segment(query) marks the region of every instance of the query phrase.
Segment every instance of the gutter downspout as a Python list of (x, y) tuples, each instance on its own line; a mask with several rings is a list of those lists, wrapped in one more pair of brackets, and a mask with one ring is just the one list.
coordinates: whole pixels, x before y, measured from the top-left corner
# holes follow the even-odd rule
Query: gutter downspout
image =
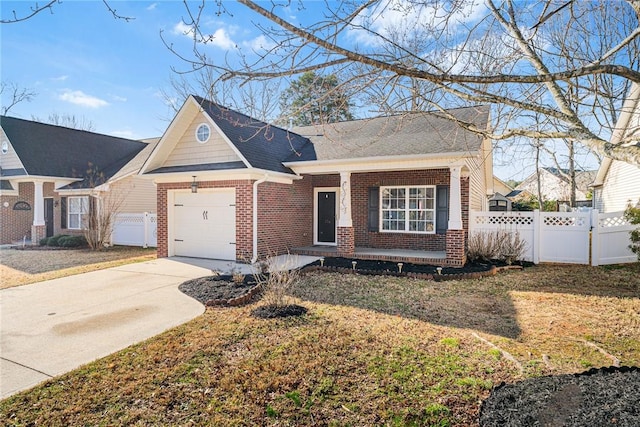
[(258, 257), (258, 185), (266, 181), (269, 175), (265, 173), (264, 177), (258, 180), (253, 183), (253, 255), (251, 260), (251, 264), (253, 264), (257, 261)]

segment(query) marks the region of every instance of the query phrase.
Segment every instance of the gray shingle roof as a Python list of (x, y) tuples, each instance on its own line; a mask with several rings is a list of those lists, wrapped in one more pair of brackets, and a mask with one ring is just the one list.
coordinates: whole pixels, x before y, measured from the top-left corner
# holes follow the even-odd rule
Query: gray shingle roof
[[(288, 161), (353, 159), (370, 157), (416, 155), (444, 153), (474, 153), (479, 151), (482, 143), (482, 137), (464, 129), (457, 123), (434, 112), (412, 113), (403, 115), (359, 120), (314, 126), (296, 127), (292, 131), (311, 140), (314, 148), (306, 147), (300, 156), (291, 156)], [(489, 106), (484, 106), (451, 109), (449, 113), (464, 122), (473, 124), (482, 129), (486, 129), (489, 118)]]
[[(74, 184), (73, 188), (94, 186), (103, 183), (116, 173), (146, 147), (146, 144), (137, 141), (26, 120), (0, 115), (0, 124), (29, 175), (76, 178), (83, 178), (83, 182)], [(97, 170), (99, 177), (95, 176)]]

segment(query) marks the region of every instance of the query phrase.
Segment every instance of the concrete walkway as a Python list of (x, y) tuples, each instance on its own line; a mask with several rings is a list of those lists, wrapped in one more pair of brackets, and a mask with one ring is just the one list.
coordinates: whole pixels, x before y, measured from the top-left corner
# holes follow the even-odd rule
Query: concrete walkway
[[(0, 399), (35, 386), (41, 382), (149, 338), (192, 319), (204, 312), (204, 305), (178, 291), (179, 284), (190, 279), (210, 275), (215, 271), (222, 273), (237, 272), (251, 274), (252, 266), (233, 262), (175, 257), (133, 264), (27, 285), (0, 290)], [(283, 256), (272, 259), (270, 266), (277, 268), (294, 268), (314, 261), (313, 257)]]

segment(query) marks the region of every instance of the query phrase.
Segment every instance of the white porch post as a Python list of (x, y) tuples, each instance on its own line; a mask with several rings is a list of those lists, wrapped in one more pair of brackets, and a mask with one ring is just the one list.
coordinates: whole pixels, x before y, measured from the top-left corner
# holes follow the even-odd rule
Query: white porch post
[(449, 214), (448, 229), (459, 230), (463, 230), (462, 217), (461, 188), (461, 166), (450, 166), (450, 189)]
[(340, 195), (339, 214), (338, 227), (352, 227), (351, 198), (351, 187), (350, 180), (351, 172), (340, 172)]
[(34, 208), (33, 226), (40, 226), (45, 225), (44, 212), (43, 182), (39, 181), (34, 181)]

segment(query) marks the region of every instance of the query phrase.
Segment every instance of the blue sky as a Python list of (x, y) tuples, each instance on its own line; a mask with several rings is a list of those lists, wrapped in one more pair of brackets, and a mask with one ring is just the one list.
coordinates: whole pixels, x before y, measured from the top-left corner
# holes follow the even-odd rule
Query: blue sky
[[(101, 1), (81, 1), (65, 0), (53, 7), (53, 13), (46, 10), (26, 21), (0, 25), (2, 80), (35, 91), (37, 95), (32, 102), (20, 104), (10, 110), (9, 115), (29, 119), (35, 116), (44, 120), (52, 113), (74, 115), (92, 122), (97, 132), (130, 138), (144, 138), (162, 135), (173, 115), (161, 93), (162, 88), (168, 89), (173, 67), (186, 72), (190, 66), (168, 50), (160, 38), (161, 30), (166, 40), (179, 49), (188, 50), (192, 41), (183, 33), (189, 29), (181, 23), (186, 11), (182, 1), (112, 1), (108, 4), (120, 15), (136, 18), (130, 21), (115, 19)], [(235, 45), (250, 47), (265, 42), (247, 17), (251, 13), (242, 6), (229, 2), (225, 4), (231, 14), (216, 15), (217, 8), (213, 2), (208, 3), (204, 20), (207, 32), (215, 36), (207, 48), (207, 53), (221, 58)], [(10, 18), (14, 9), (19, 16), (28, 12), (34, 1), (4, 1), (0, 3), (2, 19)], [(296, 16), (292, 12), (290, 19), (295, 20)]]

